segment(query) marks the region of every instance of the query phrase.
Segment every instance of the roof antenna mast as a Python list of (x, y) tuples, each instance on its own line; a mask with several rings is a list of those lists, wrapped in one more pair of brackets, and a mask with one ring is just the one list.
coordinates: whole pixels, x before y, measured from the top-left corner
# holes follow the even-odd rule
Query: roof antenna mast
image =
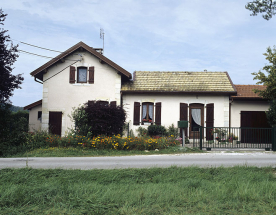
[(102, 54), (104, 54), (104, 36), (105, 32), (104, 34), (104, 29), (100, 28), (100, 39), (103, 39), (103, 49)]

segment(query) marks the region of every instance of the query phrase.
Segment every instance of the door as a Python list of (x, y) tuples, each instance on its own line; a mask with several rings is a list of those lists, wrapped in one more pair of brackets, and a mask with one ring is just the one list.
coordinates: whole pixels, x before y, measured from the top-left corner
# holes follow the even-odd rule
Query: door
[(62, 112), (51, 112), (50, 110), (49, 115), (49, 132), (55, 135), (57, 135), (61, 136), (62, 120)]
[(268, 122), (267, 119), (265, 111), (241, 111), (241, 127), (244, 128), (248, 128), (246, 129), (241, 129), (241, 142), (244, 143), (267, 143), (271, 141), (271, 134), (264, 129), (255, 129), (258, 128), (271, 128), (271, 127)]
[(204, 105), (202, 104), (190, 104), (189, 109), (189, 120), (190, 126), (189, 130), (190, 138), (199, 138), (199, 126), (204, 126)]

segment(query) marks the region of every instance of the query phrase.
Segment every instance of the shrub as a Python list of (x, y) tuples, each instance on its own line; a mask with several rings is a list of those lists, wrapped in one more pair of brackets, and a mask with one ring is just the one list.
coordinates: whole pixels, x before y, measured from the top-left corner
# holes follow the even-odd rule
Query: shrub
[(170, 137), (172, 136), (176, 138), (180, 136), (179, 135), (178, 128), (173, 126), (175, 125), (173, 124), (169, 126), (167, 130), (167, 136), (171, 136)]
[(144, 137), (148, 135), (148, 130), (147, 129), (140, 126), (140, 128), (139, 126), (137, 130), (138, 132), (138, 137)]
[(164, 126), (158, 125), (150, 125), (148, 128), (148, 135), (152, 137), (153, 136), (165, 136), (166, 134), (166, 128)]
[(74, 110), (71, 117), (75, 123), (76, 128), (75, 129), (75, 134), (80, 135), (87, 136), (88, 132), (92, 133), (93, 136), (97, 136), (102, 135), (110, 136), (118, 134), (122, 134), (125, 121), (126, 117), (126, 114), (123, 108), (119, 106), (113, 105), (100, 101), (89, 101), (89, 103), (86, 103), (82, 106), (75, 109)]

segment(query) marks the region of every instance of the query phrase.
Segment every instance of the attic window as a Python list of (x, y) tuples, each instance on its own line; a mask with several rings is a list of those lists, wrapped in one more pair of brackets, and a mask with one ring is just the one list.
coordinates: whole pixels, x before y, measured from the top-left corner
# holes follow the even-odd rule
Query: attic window
[(85, 67), (78, 67), (77, 74), (77, 82), (80, 83), (87, 83), (87, 68)]

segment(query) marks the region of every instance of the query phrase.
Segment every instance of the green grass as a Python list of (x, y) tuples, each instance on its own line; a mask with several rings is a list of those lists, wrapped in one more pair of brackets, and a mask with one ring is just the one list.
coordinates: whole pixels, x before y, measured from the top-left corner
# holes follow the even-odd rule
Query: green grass
[(24, 168), (26, 169), (0, 169), (0, 214), (275, 214), (276, 208), (276, 169), (270, 168), (244, 167), (222, 168), (202, 168), (192, 167), (186, 168), (173, 167), (169, 168), (132, 169), (110, 170), (63, 170), (59, 169), (47, 170)]
[(203, 152), (196, 148), (185, 148), (178, 146), (173, 146), (175, 147), (170, 147), (166, 149), (162, 149), (158, 151), (152, 150), (148, 151), (140, 150), (118, 150), (104, 149), (100, 150), (96, 149), (92, 149), (77, 147), (78, 148), (72, 147), (65, 147), (67, 148), (57, 147), (41, 148), (32, 150), (32, 151), (22, 153), (18, 153), (8, 157), (64, 157), (82, 157), (105, 156), (119, 156), (138, 155), (161, 154), (165, 154), (188, 153), (192, 153), (196, 152), (198, 153)]

